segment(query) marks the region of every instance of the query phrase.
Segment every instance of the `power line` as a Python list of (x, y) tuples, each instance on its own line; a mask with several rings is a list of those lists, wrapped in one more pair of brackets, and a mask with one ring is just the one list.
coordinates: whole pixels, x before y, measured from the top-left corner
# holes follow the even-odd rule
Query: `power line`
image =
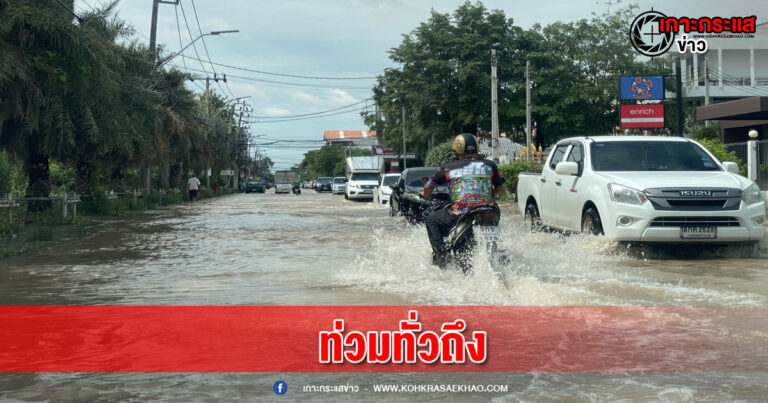
[[(195, 19), (197, 23), (199, 32), (200, 32), (201, 38), (207, 58), (209, 63), (211, 63), (211, 67), (214, 74), (214, 78), (218, 77), (216, 71), (213, 65), (207, 47), (205, 40), (199, 20), (195, 5), (194, 0), (190, 0), (193, 7), (193, 12), (195, 16)], [(220, 83), (216, 79), (215, 81), (216, 83), (221, 90), (222, 94), (227, 94), (226, 93)], [(233, 95), (230, 90), (230, 95), (235, 98), (234, 93)]]
[(60, 0), (55, 0), (59, 5), (80, 23), (82, 23), (81, 17), (77, 15), (73, 10), (68, 7)]
[(174, 7), (176, 19), (178, 36), (179, 40), (179, 45), (181, 50), (180, 53), (184, 67), (185, 70), (187, 70), (186, 59), (184, 55), (184, 49), (181, 34), (181, 30), (178, 15), (178, 7)]
[(280, 120), (271, 120), (266, 122), (257, 120), (249, 120), (248, 123), (276, 123), (289, 122), (301, 120), (314, 119), (332, 116), (350, 113), (358, 113), (364, 110), (366, 108), (362, 108), (358, 109), (331, 113), (323, 115), (295, 118)]
[[(733, 86), (734, 88), (738, 88), (747, 93), (753, 95), (760, 96), (764, 96), (768, 95), (768, 89), (757, 88), (750, 85), (742, 85), (740, 86)], [(736, 82), (741, 81), (743, 82), (743, 78), (740, 78), (733, 76), (727, 74), (715, 67), (709, 66), (710, 70), (713, 72), (716, 79), (725, 79)]]
[(348, 108), (365, 102), (372, 99), (368, 98), (351, 104), (336, 108), (324, 111), (317, 112), (305, 114), (274, 117), (256, 116), (252, 118), (256, 119), (281, 119), (294, 118), (318, 115), (336, 111)]
[[(220, 63), (210, 62), (210, 64), (231, 69), (245, 71), (260, 74), (279, 76), (283, 77), (298, 78), (306, 79), (329, 80), (364, 80), (377, 79), (377, 76), (349, 77), (324, 77), (318, 76), (296, 75), (270, 72), (235, 66)], [(198, 59), (194, 59), (199, 61), (204, 62), (204, 60)], [(195, 58), (190, 57), (191, 59)]]
[(200, 63), (201, 67), (207, 76), (208, 73), (203, 64), (203, 60), (201, 59), (194, 43), (194, 38), (192, 37), (191, 30), (189, 26), (187, 18), (183, 6), (183, 4), (180, 0), (177, 5), (180, 6), (182, 12), (182, 16), (185, 22), (185, 25), (194, 51), (197, 57), (197, 59)]
[[(370, 87), (342, 86), (330, 85), (318, 84), (296, 83), (277, 81), (267, 80), (250, 77), (235, 75), (228, 75), (228, 77), (233, 77), (239, 79), (256, 82), (262, 83), (267, 85), (271, 85), (289, 87), (316, 88), (342, 89), (359, 90), (370, 90)], [(195, 69), (189, 69), (195, 72)], [(196, 71), (201, 72), (200, 69)]]

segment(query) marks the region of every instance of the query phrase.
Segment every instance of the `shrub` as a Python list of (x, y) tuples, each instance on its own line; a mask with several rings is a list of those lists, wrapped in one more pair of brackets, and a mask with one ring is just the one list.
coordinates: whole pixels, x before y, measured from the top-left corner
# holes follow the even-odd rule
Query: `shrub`
[(719, 140), (719, 130), (717, 125), (712, 125), (708, 126), (703, 126), (696, 128), (693, 132), (693, 138), (698, 141), (703, 140)]
[(739, 174), (746, 176), (746, 164), (736, 156), (734, 152), (727, 150), (727, 147), (716, 139), (701, 139), (696, 141), (709, 150), (716, 158), (722, 162), (725, 161), (737, 162), (739, 169)]
[(451, 148), (451, 143), (443, 143), (439, 145), (434, 147), (428, 151), (424, 162), (426, 166), (434, 166), (439, 167), (455, 159), (454, 151)]
[(517, 183), (519, 174), (522, 172), (541, 172), (543, 166), (538, 164), (523, 162), (513, 162), (499, 166), (499, 168), (505, 180), (505, 186), (508, 192), (512, 194), (516, 194)]

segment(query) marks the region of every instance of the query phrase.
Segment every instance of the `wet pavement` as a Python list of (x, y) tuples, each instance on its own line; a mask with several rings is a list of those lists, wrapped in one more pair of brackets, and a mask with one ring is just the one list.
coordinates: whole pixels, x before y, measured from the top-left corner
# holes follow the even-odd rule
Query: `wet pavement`
[[(754, 250), (746, 248), (639, 249), (616, 244), (598, 237), (545, 233), (529, 234), (508, 204), (503, 210), (504, 247), (513, 259), (503, 267), (492, 268), (483, 254), (476, 256), (472, 275), (440, 270), (430, 264), (431, 256), (424, 226), (412, 226), (370, 203), (346, 201), (342, 197), (305, 190), (301, 195), (241, 194), (177, 206), (135, 216), (105, 221), (84, 236), (51, 245), (0, 262), (0, 305), (663, 305), (768, 306), (768, 245), (765, 241)], [(8, 374), (0, 376), (0, 400), (250, 400), (279, 397), (271, 393), (271, 384), (280, 376), (290, 384), (317, 383), (432, 381), (454, 379), (458, 374)], [(508, 393), (449, 397), (462, 399), (603, 401), (608, 400), (763, 400), (768, 394), (768, 376), (764, 373), (730, 374), (698, 373), (690, 374), (472, 374), (462, 378), (510, 384)], [(768, 332), (758, 327), (749, 343), (763, 343), (768, 349)], [(438, 399), (438, 395), (390, 395), (387, 400)], [(321, 394), (305, 396), (335, 402), (339, 395)], [(380, 399), (388, 395), (359, 395), (351, 399)]]

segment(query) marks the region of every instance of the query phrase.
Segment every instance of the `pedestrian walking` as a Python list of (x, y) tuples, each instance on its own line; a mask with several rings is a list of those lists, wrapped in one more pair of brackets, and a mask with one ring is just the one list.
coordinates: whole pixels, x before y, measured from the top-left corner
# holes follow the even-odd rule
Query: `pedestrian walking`
[(193, 202), (196, 198), (196, 197), (201, 185), (201, 183), (198, 178), (194, 175), (188, 180), (188, 186), (189, 198), (190, 202)]

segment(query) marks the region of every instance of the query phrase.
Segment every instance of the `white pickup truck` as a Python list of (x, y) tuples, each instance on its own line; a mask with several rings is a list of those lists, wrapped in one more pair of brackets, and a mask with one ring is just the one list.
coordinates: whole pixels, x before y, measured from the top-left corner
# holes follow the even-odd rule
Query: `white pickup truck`
[(572, 232), (603, 234), (611, 240), (656, 243), (719, 243), (758, 242), (765, 234), (765, 204), (762, 193), (755, 183), (737, 174), (738, 168), (734, 162), (720, 162), (702, 146), (693, 140), (675, 137), (639, 136), (600, 136), (596, 137), (577, 137), (561, 140), (553, 148), (541, 173), (522, 173), (519, 177), (517, 196), (520, 211), (534, 230), (542, 226)]

